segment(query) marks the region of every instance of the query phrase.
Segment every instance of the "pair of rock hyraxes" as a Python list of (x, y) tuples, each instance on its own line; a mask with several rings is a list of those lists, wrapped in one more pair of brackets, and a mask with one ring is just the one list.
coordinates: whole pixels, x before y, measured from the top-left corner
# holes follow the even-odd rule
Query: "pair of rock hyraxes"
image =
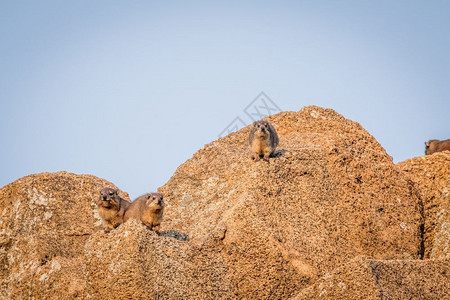
[(253, 123), (253, 127), (250, 132), (248, 141), (252, 151), (252, 155), (251, 158), (255, 160), (262, 158), (268, 162), (269, 157), (273, 156), (276, 148), (279, 142), (279, 139), (276, 131), (272, 124), (266, 121), (261, 120)]
[(145, 225), (151, 229), (159, 231), (164, 208), (163, 195), (158, 193), (149, 193), (139, 197), (131, 203), (120, 197), (116, 189), (106, 187), (100, 190), (100, 195), (97, 204), (99, 214), (103, 221), (104, 228), (107, 232), (117, 227), (131, 218), (139, 220)]

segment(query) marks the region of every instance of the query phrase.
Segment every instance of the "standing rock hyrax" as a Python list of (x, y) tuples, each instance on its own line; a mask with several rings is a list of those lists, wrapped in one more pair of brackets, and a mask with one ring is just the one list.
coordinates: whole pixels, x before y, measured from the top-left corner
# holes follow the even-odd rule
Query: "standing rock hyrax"
[(270, 156), (272, 156), (279, 142), (278, 136), (275, 129), (269, 122), (263, 120), (254, 122), (249, 137), (249, 144), (252, 150), (252, 159), (258, 160), (262, 157), (267, 161)]
[(425, 152), (426, 155), (430, 155), (436, 152), (442, 152), (440, 151), (450, 150), (450, 139), (448, 139), (446, 140), (441, 141), (437, 140), (429, 140), (429, 141), (425, 143), (426, 147)]
[(130, 218), (134, 218), (139, 220), (145, 225), (151, 229), (154, 229), (155, 231), (159, 231), (164, 207), (163, 195), (159, 193), (149, 193), (135, 199), (125, 213), (124, 220), (125, 222)]
[(104, 228), (107, 233), (112, 229), (117, 227), (124, 222), (124, 215), (131, 203), (126, 200), (121, 198), (118, 193), (116, 189), (106, 187), (100, 190), (100, 196), (97, 205), (99, 214), (103, 221)]

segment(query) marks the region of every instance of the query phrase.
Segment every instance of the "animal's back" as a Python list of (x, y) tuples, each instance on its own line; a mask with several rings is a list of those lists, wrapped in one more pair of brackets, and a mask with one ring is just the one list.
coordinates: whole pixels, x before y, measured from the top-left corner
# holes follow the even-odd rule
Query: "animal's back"
[(450, 150), (450, 139), (446, 139), (448, 140), (441, 141), (438, 146), (438, 148), (436, 152), (447, 151), (445, 150)]
[(425, 152), (426, 155), (430, 155), (436, 152), (440, 152), (448, 150), (450, 150), (450, 139), (448, 139), (446, 140), (441, 141), (437, 140), (429, 140), (429, 141), (425, 143), (426, 147)]
[(145, 209), (146, 205), (146, 200), (145, 195), (143, 195), (134, 200), (129, 206), (127, 210), (125, 212), (124, 221), (126, 221), (130, 218), (140, 219), (142, 213)]

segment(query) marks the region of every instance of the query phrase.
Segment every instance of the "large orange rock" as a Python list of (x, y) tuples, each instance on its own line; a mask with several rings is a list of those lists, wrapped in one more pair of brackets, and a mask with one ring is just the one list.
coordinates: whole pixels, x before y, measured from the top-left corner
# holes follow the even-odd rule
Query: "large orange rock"
[(210, 254), (211, 260), (219, 257), (226, 263), (232, 285), (236, 288), (236, 296), (247, 298), (285, 298), (293, 295), (295, 291), (310, 284), (323, 275), (356, 256), (363, 255), (378, 259), (392, 259), (419, 258), (421, 254), (421, 218), (418, 198), (406, 175), (393, 165), (392, 160), (376, 140), (357, 123), (346, 119), (332, 110), (312, 106), (304, 108), (299, 112), (285, 112), (272, 116), (267, 119), (274, 124), (280, 137), (279, 152), (268, 162), (251, 160), (249, 148), (246, 142), (250, 127), (245, 128), (213, 142), (200, 149), (193, 157), (179, 167), (168, 183), (158, 190), (165, 194), (166, 206), (163, 229), (175, 229), (188, 235), (192, 244), (199, 245), (216, 239), (217, 244)]
[[(24, 177), (0, 189), (0, 259), (1, 263), (0, 272), (0, 299), (58, 299), (81, 298), (84, 292), (83, 257), (84, 245), (89, 236), (100, 229), (101, 222), (96, 209), (96, 202), (99, 189), (104, 186), (115, 187), (111, 182), (89, 175), (79, 175), (63, 172), (56, 173), (43, 173)], [(127, 197), (126, 193), (121, 196)]]
[(425, 156), (413, 158), (397, 164), (399, 168), (409, 175), (420, 196), (423, 205), (424, 225), (424, 258), (431, 258), (435, 259), (450, 258), (450, 161), (450, 151), (445, 151)]

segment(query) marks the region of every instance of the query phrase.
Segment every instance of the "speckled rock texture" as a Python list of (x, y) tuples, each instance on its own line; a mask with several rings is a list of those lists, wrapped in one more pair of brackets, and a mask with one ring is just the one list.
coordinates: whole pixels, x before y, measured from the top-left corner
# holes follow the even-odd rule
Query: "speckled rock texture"
[(171, 234), (163, 233), (159, 235), (147, 228), (133, 218), (108, 234), (101, 232), (94, 234), (87, 242), (85, 248), (86, 265), (85, 269), (87, 286), (86, 298), (91, 299), (200, 299), (208, 298), (213, 299), (232, 297), (233, 288), (228, 278), (226, 265), (222, 260), (212, 259), (207, 254), (213, 250), (210, 246), (194, 247), (186, 240), (173, 238)]
[[(66, 299), (81, 298), (84, 292), (83, 255), (84, 244), (91, 234), (100, 229), (101, 221), (96, 209), (96, 203), (99, 189), (104, 186), (115, 187), (111, 182), (89, 175), (77, 175), (65, 172), (43, 173), (24, 177), (0, 189), (0, 299)], [(123, 198), (128, 198), (127, 193), (122, 193)]]
[(399, 168), (409, 175), (417, 190), (423, 204), (424, 226), (424, 258), (440, 259), (445, 258), (450, 259), (450, 160), (450, 151), (444, 151), (425, 156), (413, 158), (397, 164)]
[[(100, 188), (113, 184), (94, 176), (59, 173), (30, 175), (0, 189), (0, 299), (286, 299), (307, 294), (313, 299), (323, 293), (319, 284), (335, 277), (337, 287), (342, 280), (355, 294), (361, 284), (368, 287), (361, 294), (379, 300), (380, 290), (386, 295), (396, 295), (390, 280), (407, 283), (412, 274), (423, 277), (422, 286), (439, 290), (448, 283), (443, 276), (448, 273), (448, 262), (442, 260), (423, 265), (419, 260), (424, 254), (422, 196), (411, 175), (394, 165), (379, 143), (357, 123), (347, 119), (332, 110), (309, 106), (298, 112), (284, 112), (267, 118), (275, 127), (280, 138), (278, 150), (269, 161), (253, 161), (247, 141), (250, 126), (206, 145), (180, 166), (170, 180), (157, 191), (164, 194), (166, 206), (159, 235), (133, 219), (107, 234), (102, 230), (95, 203)], [(443, 278), (444, 285), (433, 282), (437, 278)], [(416, 290), (410, 289), (413, 300)], [(372, 275), (378, 269), (380, 275)]]
[(364, 257), (357, 257), (330, 273), (329, 273), (309, 287), (303, 290), (295, 297), (291, 298), (292, 300), (327, 299), (354, 299), (377, 300), (438, 299), (449, 299), (450, 285), (450, 260), (378, 260), (368, 259)]

